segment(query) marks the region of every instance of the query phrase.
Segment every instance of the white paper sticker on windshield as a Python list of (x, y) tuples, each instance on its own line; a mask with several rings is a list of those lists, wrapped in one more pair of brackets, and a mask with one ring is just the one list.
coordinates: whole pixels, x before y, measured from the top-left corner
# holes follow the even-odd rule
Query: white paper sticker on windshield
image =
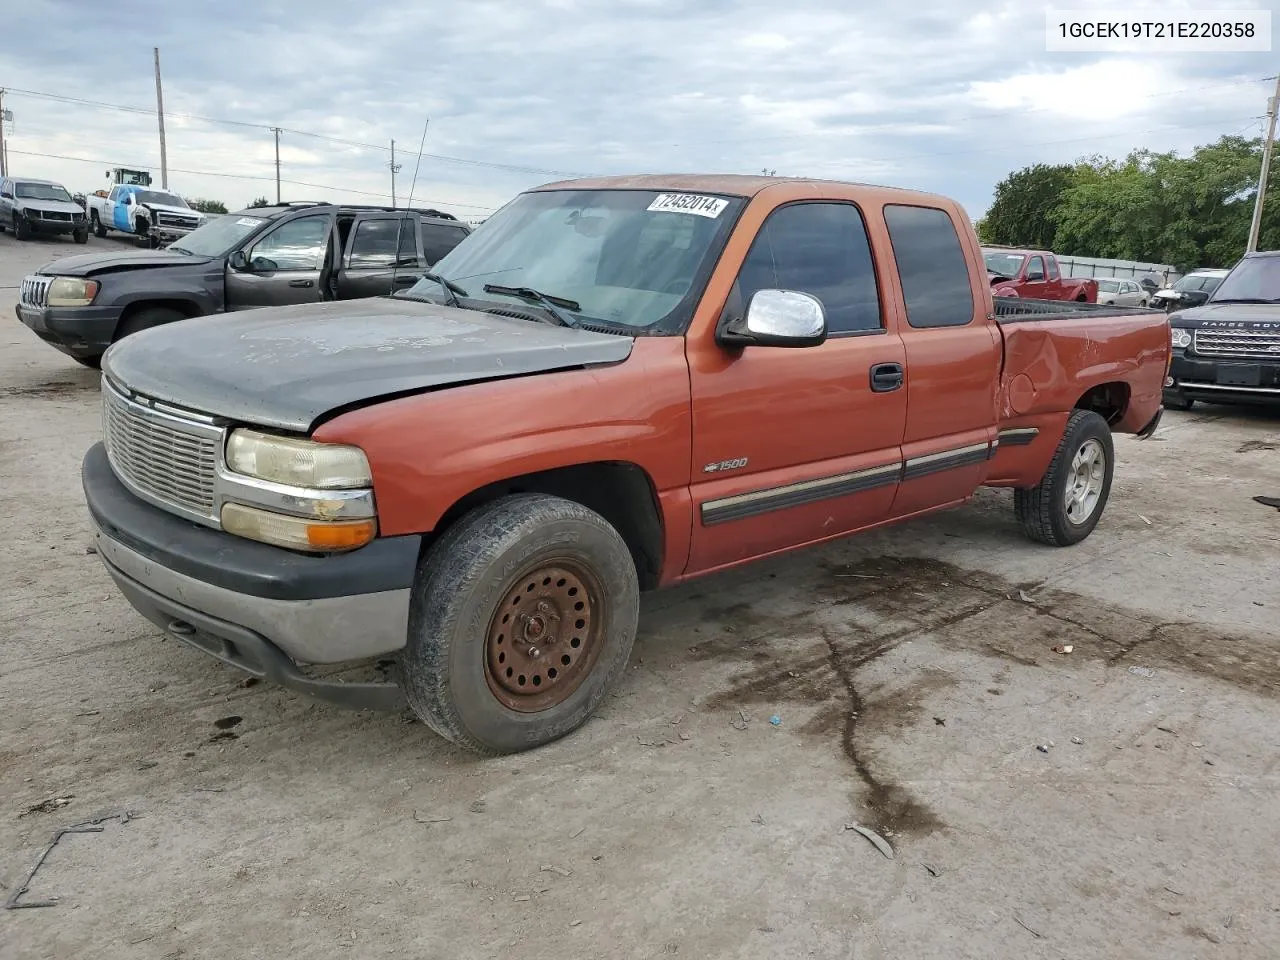
[(237, 225), (250, 227), (259, 225), (264, 221), (260, 219), (249, 217), (242, 217), (237, 220)]
[(646, 210), (652, 212), (666, 212), (692, 214), (709, 218), (717, 218), (728, 205), (728, 201), (722, 198), (689, 194), (659, 194)]

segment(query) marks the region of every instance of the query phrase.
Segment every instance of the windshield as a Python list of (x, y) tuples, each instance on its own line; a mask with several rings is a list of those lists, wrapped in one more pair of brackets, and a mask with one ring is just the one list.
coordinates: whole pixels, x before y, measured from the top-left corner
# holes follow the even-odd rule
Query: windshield
[(1099, 291), (1103, 292), (1114, 293), (1119, 292), (1120, 288), (1119, 282), (1115, 280), (1099, 279), (1097, 283)]
[(186, 208), (188, 204), (182, 198), (172, 194), (156, 191), (140, 190), (135, 193), (136, 201), (140, 203), (149, 203)]
[[(531, 288), (553, 297), (575, 302), (580, 309), (568, 311), (585, 320), (602, 320), (612, 324), (677, 332), (688, 319), (678, 307), (699, 288), (729, 232), (743, 200), (701, 195), (619, 190), (562, 191), (524, 193), (491, 217), (434, 266), (434, 273), (466, 289), (469, 299), (499, 302), (518, 310), (541, 310), (518, 297), (484, 291), (485, 285)], [(436, 300), (445, 296), (438, 283), (423, 279), (403, 295)]]
[(72, 202), (72, 198), (63, 186), (52, 184), (30, 183), (16, 182), (15, 187), (15, 197), (25, 199), (53, 200), (58, 201)]
[(1218, 285), (1210, 301), (1215, 302), (1227, 300), (1261, 300), (1275, 302), (1280, 301), (1280, 257), (1245, 257)]
[(1023, 259), (1022, 254), (992, 253), (985, 253), (984, 258), (987, 270), (991, 273), (1008, 277), (1015, 277), (1019, 272)]
[(239, 246), (246, 238), (267, 221), (262, 218), (247, 216), (229, 215), (214, 218), (184, 236), (168, 248), (199, 256), (219, 257), (227, 255)]

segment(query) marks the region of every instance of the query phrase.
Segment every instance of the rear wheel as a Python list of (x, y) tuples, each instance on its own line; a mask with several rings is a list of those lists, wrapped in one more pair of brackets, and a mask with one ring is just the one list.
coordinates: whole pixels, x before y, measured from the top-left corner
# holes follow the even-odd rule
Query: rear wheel
[(141, 309), (124, 318), (117, 328), (114, 339), (116, 341), (143, 330), (184, 319), (185, 315), (177, 309), (163, 307), (152, 307)]
[(1030, 539), (1053, 546), (1071, 546), (1087, 538), (1099, 522), (1109, 496), (1114, 466), (1114, 449), (1110, 427), (1102, 417), (1091, 411), (1075, 410), (1068, 419), (1065, 431), (1048, 469), (1039, 484), (1033, 488), (1015, 490), (1015, 511), (1024, 532)]
[(467, 514), (435, 543), (422, 562), (413, 590), (406, 648), (401, 658), (401, 674), (409, 704), (427, 725), (449, 741), (484, 755), (514, 753), (550, 742), (582, 726), (622, 674), (632, 649), (638, 616), (638, 579), (631, 553), (617, 530), (598, 514), (575, 502), (540, 494), (521, 494), (500, 498)]

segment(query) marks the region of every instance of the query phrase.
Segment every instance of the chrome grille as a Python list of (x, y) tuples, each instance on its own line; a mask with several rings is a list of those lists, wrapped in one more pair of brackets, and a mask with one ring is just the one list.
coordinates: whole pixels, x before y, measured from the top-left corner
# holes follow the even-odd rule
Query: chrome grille
[(47, 307), (48, 290), (53, 278), (35, 275), (23, 279), (20, 292), (20, 303), (28, 306), (42, 308)]
[(123, 483), (139, 496), (171, 511), (205, 522), (216, 522), (214, 486), (223, 430), (212, 423), (183, 417), (180, 412), (123, 396), (104, 378), (102, 391), (104, 442), (112, 467)]
[(1280, 327), (1266, 328), (1238, 328), (1197, 328), (1193, 335), (1194, 349), (1197, 354), (1209, 356), (1258, 357), (1280, 360)]

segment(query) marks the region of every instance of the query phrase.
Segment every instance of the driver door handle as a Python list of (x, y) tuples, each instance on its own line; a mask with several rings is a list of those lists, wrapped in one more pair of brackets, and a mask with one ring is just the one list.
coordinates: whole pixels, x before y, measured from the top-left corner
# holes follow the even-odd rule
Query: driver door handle
[(903, 365), (895, 362), (874, 364), (870, 369), (870, 387), (873, 392), (890, 392), (902, 388), (905, 378)]
[(296, 279), (289, 281), (289, 286), (297, 288), (312, 288), (316, 283), (310, 279)]

